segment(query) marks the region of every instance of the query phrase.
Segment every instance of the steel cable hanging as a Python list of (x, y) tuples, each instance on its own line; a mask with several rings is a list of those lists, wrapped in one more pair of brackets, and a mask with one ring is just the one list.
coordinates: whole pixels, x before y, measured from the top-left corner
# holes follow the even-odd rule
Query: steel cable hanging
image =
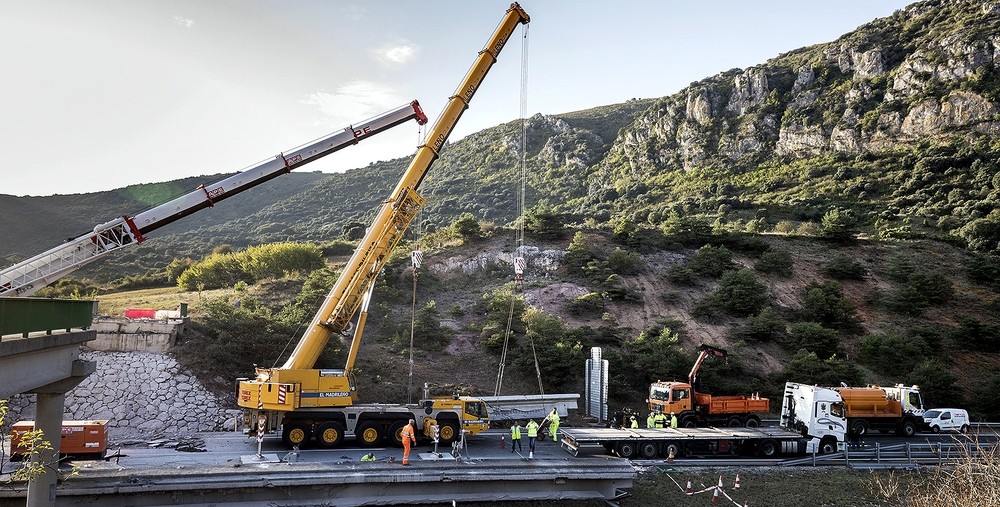
[[(415, 330), (415, 311), (417, 291), (417, 284), (418, 270), (424, 254), (420, 248), (423, 237), (422, 218), (423, 208), (417, 211), (416, 223), (413, 229), (416, 237), (416, 247), (411, 253), (411, 261), (413, 269), (412, 277), (413, 281), (411, 311), (411, 322), (408, 367), (408, 377), (407, 404), (413, 403), (413, 373), (414, 361), (413, 354)], [(424, 136), (424, 126), (420, 125), (417, 132), (417, 145), (420, 145)]]
[[(495, 387), (494, 396), (499, 396), (502, 388), (504, 374), (509, 348), (510, 339), (513, 334), (512, 326), (516, 304), (517, 290), (523, 288), (523, 271), (526, 265), (523, 256), (525, 221), (526, 171), (527, 107), (527, 69), (528, 47), (528, 25), (523, 25), (522, 30), (522, 41), (520, 98), (521, 140), (519, 163), (520, 167), (520, 178), (516, 202), (515, 233), (515, 243), (516, 247), (514, 255), (515, 283), (511, 291), (509, 308)], [(530, 342), (538, 379), (540, 393), (543, 394), (540, 372), (532, 338), (526, 328), (526, 334)]]

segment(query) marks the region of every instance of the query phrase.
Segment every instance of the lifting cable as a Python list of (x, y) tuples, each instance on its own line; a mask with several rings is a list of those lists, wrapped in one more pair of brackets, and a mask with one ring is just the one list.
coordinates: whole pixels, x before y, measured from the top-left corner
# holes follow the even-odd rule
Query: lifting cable
[[(519, 187), (517, 191), (517, 214), (515, 218), (515, 241), (516, 247), (513, 260), (515, 273), (515, 282), (511, 292), (509, 309), (494, 394), (500, 396), (510, 340), (513, 333), (512, 328), (517, 292), (523, 289), (523, 272), (526, 266), (524, 250), (525, 211), (527, 168), (526, 170), (527, 114), (527, 69), (528, 47), (528, 25), (522, 25), (521, 81), (520, 98), (521, 140), (519, 163), (520, 174)], [(543, 394), (540, 371), (533, 341), (530, 334), (526, 328), (526, 334), (530, 343), (539, 385), (539, 393)]]
[[(423, 252), (421, 246), (423, 239), (422, 217), (423, 209), (419, 209), (415, 218), (416, 223), (413, 229), (416, 237), (415, 248), (411, 251), (412, 275), (412, 291), (410, 336), (408, 366), (408, 377), (407, 404), (413, 403), (413, 377), (414, 359), (413, 354), (415, 330), (415, 312), (417, 292), (417, 283), (418, 273), (423, 257)], [(424, 127), (420, 124), (417, 131), (417, 143), (418, 147), (422, 143), (424, 135)]]

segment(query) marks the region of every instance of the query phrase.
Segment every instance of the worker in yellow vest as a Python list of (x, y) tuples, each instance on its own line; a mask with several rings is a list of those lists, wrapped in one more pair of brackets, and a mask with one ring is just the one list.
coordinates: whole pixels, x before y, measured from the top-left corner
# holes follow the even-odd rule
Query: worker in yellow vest
[(554, 442), (558, 441), (557, 437), (557, 433), (560, 421), (560, 418), (555, 407), (552, 411), (548, 416), (549, 422), (549, 432), (551, 435)]
[(655, 426), (655, 412), (651, 411), (648, 416), (646, 422), (646, 427), (649, 428), (654, 428)]
[(537, 440), (539, 425), (532, 418), (526, 426), (526, 430), (528, 435), (529, 441), (529, 458), (533, 458), (533, 451), (535, 450), (536, 438)]
[(520, 421), (515, 421), (511, 427), (511, 453), (515, 453), (515, 445), (518, 452), (522, 452), (521, 431)]

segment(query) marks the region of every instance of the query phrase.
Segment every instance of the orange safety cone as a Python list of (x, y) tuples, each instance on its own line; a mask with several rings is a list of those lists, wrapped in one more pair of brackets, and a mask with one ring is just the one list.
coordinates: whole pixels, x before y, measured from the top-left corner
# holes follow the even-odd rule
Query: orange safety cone
[(713, 496), (711, 502), (713, 504), (717, 504), (719, 500), (720, 490), (719, 488), (715, 488)]
[(693, 493), (693, 488), (691, 480), (689, 479), (687, 483), (686, 487), (684, 491), (686, 495), (692, 495)]
[(735, 480), (735, 483), (733, 489), (735, 490), (739, 490), (740, 488), (740, 479), (738, 473)]
[(723, 482), (721, 474), (719, 480), (717, 487), (719, 489), (723, 489), (724, 487)]
[(667, 460), (670, 463), (672, 463), (675, 457), (675, 452), (673, 447), (672, 445), (669, 449)]

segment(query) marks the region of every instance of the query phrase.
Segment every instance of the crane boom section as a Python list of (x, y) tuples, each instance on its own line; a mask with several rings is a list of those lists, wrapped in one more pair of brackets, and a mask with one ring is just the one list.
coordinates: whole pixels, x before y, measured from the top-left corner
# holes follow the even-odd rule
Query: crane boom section
[[(327, 344), (332, 334), (348, 332), (351, 321), (362, 301), (364, 295), (425, 200), (417, 194), (416, 190), (489, 70), (517, 26), (530, 21), (529, 15), (516, 3), (512, 3), (485, 48), (480, 53), (440, 116), (427, 135), (425, 143), (421, 145), (396, 187), (382, 206), (371, 226), (312, 322), (281, 369), (286, 370), (299, 370), (313, 368), (321, 352)], [(351, 354), (344, 371), (349, 374), (356, 354)], [(352, 344), (352, 350), (357, 350), (356, 344)]]
[(422, 125), (428, 121), (416, 100), (390, 111), (309, 143), (247, 168), (234, 175), (209, 185), (203, 185), (193, 191), (131, 217), (126, 215), (95, 227), (93, 231), (69, 240), (61, 245), (0, 271), (0, 296), (28, 295), (89, 263), (126, 246), (144, 241), (146, 234), (223, 200), (360, 141), (368, 137), (413, 119)]

